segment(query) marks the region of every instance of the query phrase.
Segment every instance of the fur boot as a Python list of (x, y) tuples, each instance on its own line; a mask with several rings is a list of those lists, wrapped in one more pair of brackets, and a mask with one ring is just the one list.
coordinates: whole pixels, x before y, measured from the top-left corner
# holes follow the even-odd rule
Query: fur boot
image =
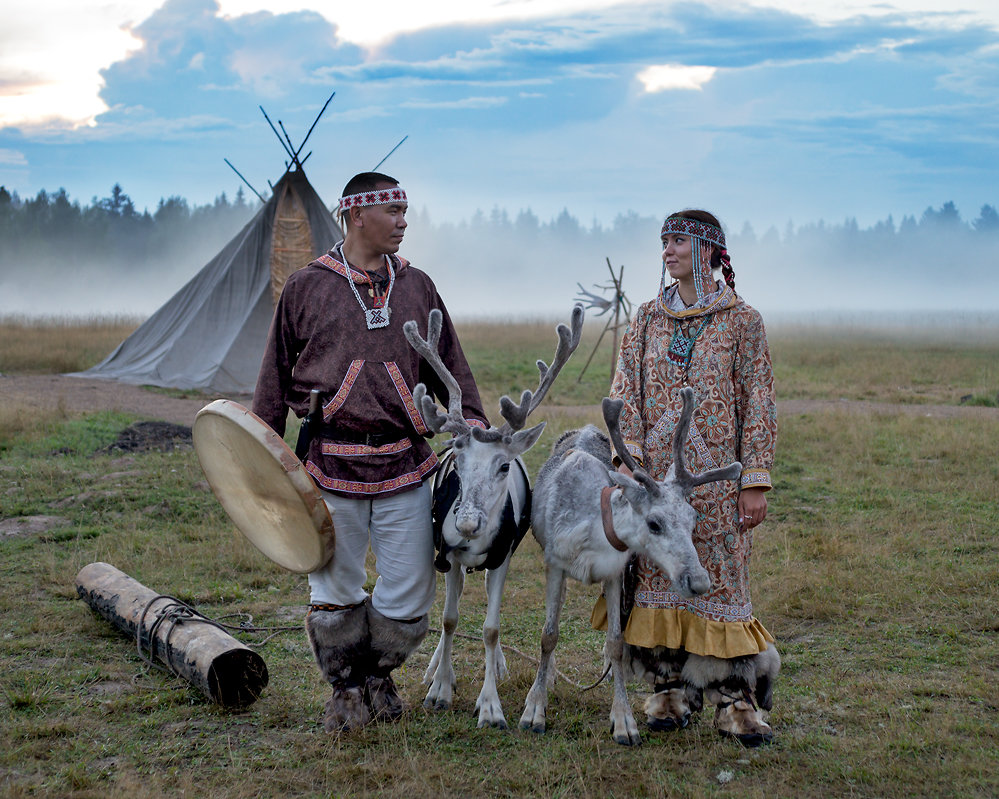
[(688, 655), (685, 651), (659, 647), (652, 649), (629, 646), (628, 664), (633, 675), (644, 678), (653, 684), (654, 694), (647, 699), (644, 707), (649, 728), (656, 731), (672, 731), (687, 728), (693, 714), (702, 708), (702, 690), (684, 681), (682, 677), (682, 667)]
[(392, 679), (391, 671), (403, 664), (410, 654), (418, 648), (429, 628), (427, 615), (411, 620), (392, 620), (372, 608), (369, 599), (366, 604), (371, 646), (371, 656), (365, 683), (364, 696), (372, 717), (378, 720), (395, 721), (403, 714), (405, 707)]
[(306, 618), (306, 628), (312, 649), (321, 672), (333, 689), (332, 695), (325, 705), (323, 724), (328, 733), (358, 729), (371, 721), (371, 711), (364, 700), (365, 666), (370, 660), (369, 631), (365, 604), (355, 606), (335, 611), (313, 610)]
[(734, 737), (746, 747), (755, 747), (773, 741), (773, 730), (766, 721), (764, 712), (772, 708), (773, 683), (780, 668), (780, 658), (772, 644), (767, 649), (757, 655), (728, 659), (690, 655), (683, 669), (683, 676), (690, 683), (703, 687), (706, 700), (716, 705), (715, 726), (723, 736)]

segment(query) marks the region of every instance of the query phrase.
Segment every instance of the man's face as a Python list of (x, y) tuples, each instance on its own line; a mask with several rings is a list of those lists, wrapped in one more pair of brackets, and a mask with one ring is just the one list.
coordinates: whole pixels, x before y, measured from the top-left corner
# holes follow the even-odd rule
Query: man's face
[[(372, 249), (385, 254), (395, 253), (399, 250), (408, 223), (405, 218), (409, 206), (406, 202), (384, 204), (359, 207), (351, 211), (356, 233)], [(396, 188), (393, 184), (383, 182), (376, 185), (376, 190)]]

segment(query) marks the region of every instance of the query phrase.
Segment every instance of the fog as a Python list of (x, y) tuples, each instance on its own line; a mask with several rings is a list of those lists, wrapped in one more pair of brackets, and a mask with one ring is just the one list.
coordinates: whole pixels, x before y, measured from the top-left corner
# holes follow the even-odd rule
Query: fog
[[(918, 222), (908, 217), (897, 228), (890, 220), (863, 231), (849, 221), (839, 225), (816, 224), (758, 235), (747, 226), (727, 236), (739, 294), (769, 318), (803, 321), (831, 315), (874, 323), (903, 319), (927, 312), (964, 321), (999, 311), (999, 230), (927, 214)], [(624, 294), (636, 305), (657, 295), (661, 274), (660, 219), (623, 213), (612, 225), (583, 227), (567, 212), (546, 223), (523, 211), (514, 218), (499, 209), (456, 223), (436, 222), (425, 212), (413, 210), (401, 254), (431, 275), (455, 319), (565, 317), (582, 286), (590, 292), (610, 296), (608, 258), (616, 273), (623, 265)], [(67, 258), (21, 252), (0, 262), (0, 314), (32, 316), (150, 315), (202, 267), (241, 226), (242, 221), (206, 235), (180, 240), (150, 257), (91, 260), (78, 248)]]

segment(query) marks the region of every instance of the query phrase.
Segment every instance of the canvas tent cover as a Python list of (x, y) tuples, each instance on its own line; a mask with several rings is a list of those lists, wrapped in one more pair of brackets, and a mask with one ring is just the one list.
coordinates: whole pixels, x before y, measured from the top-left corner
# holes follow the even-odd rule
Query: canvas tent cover
[(132, 384), (202, 390), (227, 395), (253, 392), (277, 296), (290, 274), (327, 250), (343, 237), (340, 229), (301, 169), (286, 173), (274, 187), (272, 197), (255, 216), (210, 262), (99, 364), (74, 376), (113, 379)]

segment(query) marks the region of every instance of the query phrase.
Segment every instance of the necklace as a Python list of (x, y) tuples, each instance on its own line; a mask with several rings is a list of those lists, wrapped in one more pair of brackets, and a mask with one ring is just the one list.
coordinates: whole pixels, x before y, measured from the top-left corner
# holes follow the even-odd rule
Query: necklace
[(685, 375), (689, 366), (694, 346), (698, 337), (712, 318), (713, 314), (707, 314), (697, 329), (690, 334), (684, 334), (679, 320), (674, 319), (674, 332), (666, 353), (667, 358), (672, 362), (682, 367)]
[[(385, 255), (389, 280), (388, 288), (384, 298), (378, 297), (375, 301), (375, 307), (368, 309), (364, 303), (349, 272), (351, 268), (342, 251), (342, 241), (338, 246), (337, 251), (348, 270), (347, 280), (352, 291), (365, 316), (366, 325), (368, 330), (388, 327), (390, 314), (389, 301), (395, 279), (395, 273), (392, 267), (391, 260)], [(368, 274), (368, 279), (372, 286), (372, 293), (374, 289), (374, 282)]]

